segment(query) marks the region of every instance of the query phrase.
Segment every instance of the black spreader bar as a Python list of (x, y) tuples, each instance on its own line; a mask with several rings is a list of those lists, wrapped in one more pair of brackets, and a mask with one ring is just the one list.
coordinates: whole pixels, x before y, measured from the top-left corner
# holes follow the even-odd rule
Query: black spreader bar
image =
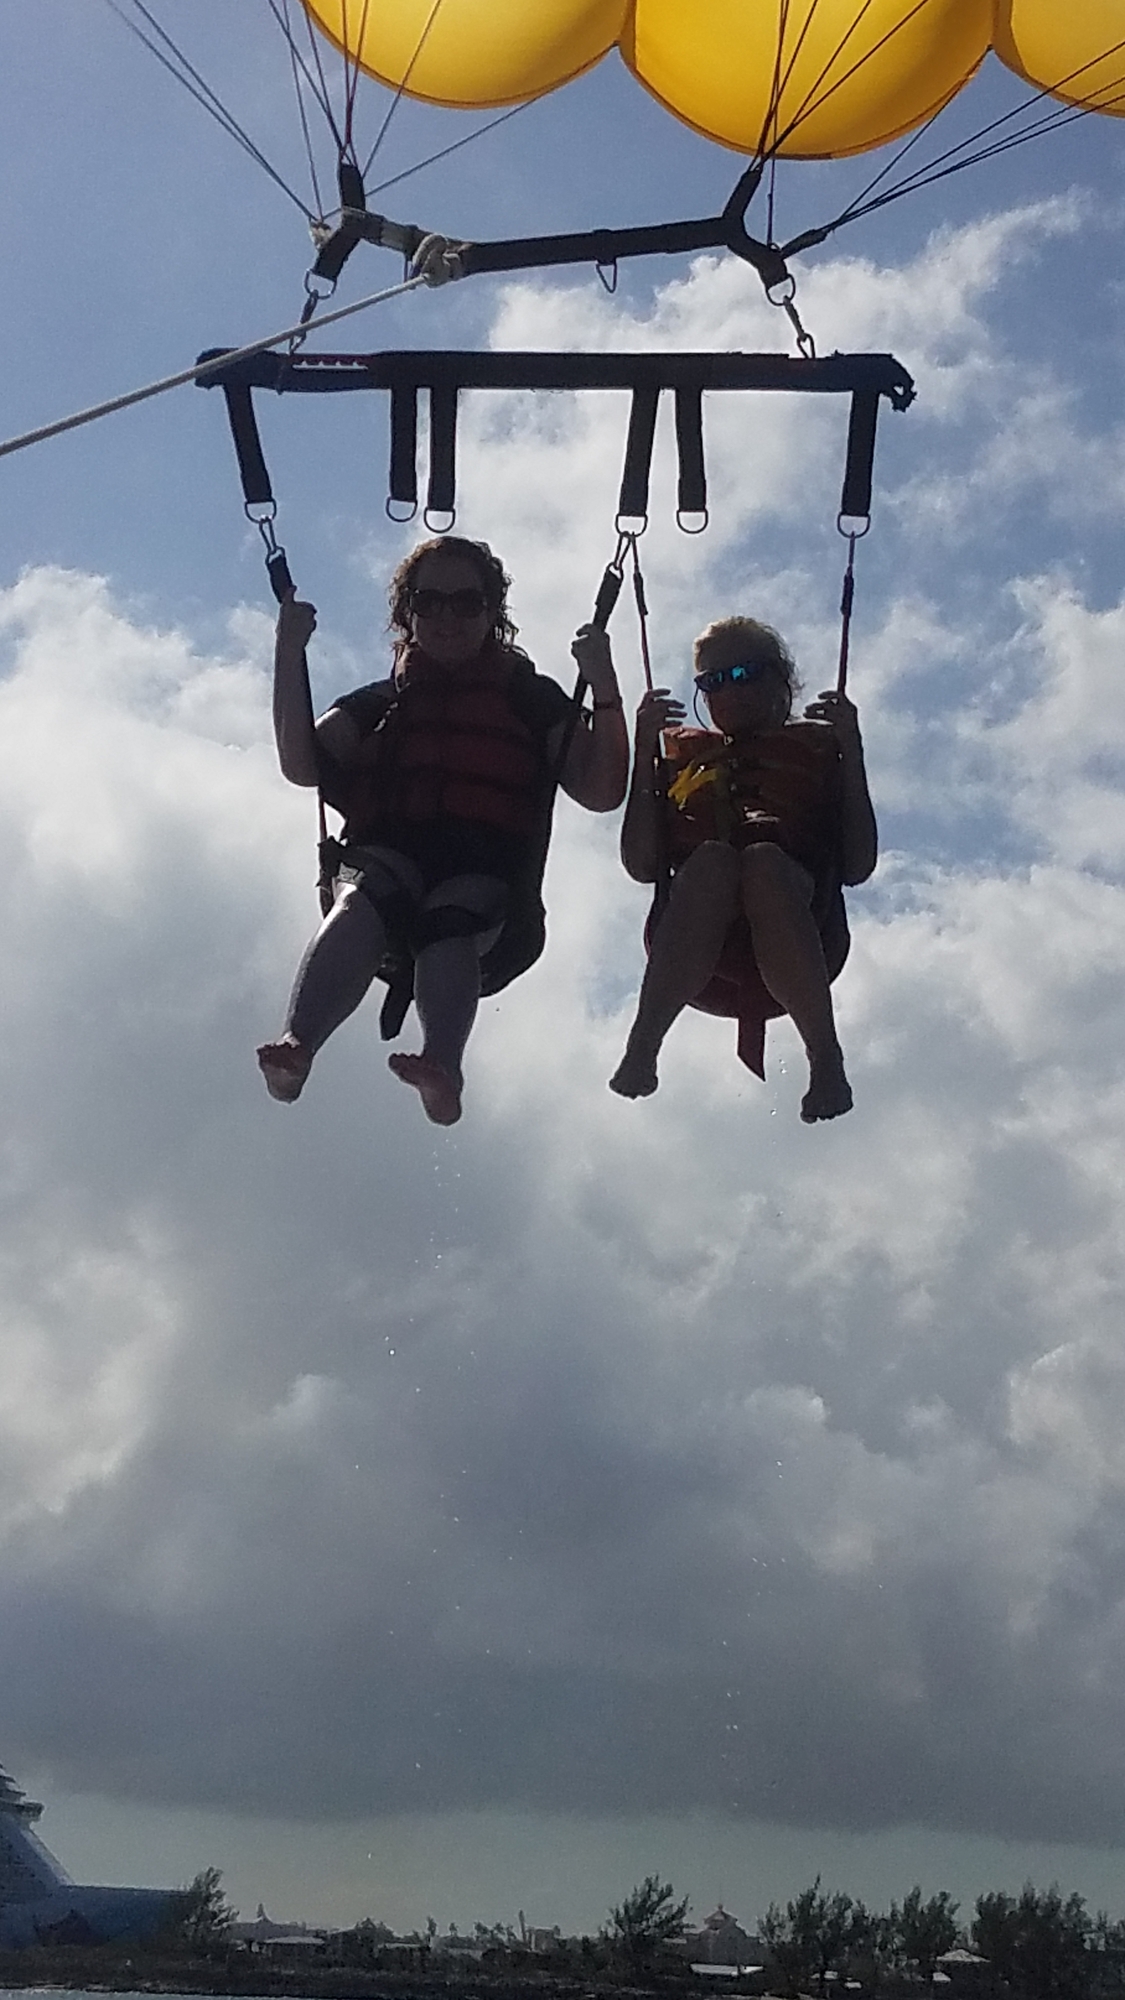
[[(237, 382), (282, 393), (435, 388), (516, 390), (651, 389), (788, 391), (802, 393), (844, 393), (862, 391), (886, 397), (896, 409), (905, 409), (914, 400), (915, 384), (907, 371), (891, 354), (833, 354), (807, 359), (774, 353), (710, 352), (612, 353), (406, 349), (367, 354), (263, 353), (236, 364), (228, 371), (213, 368), (199, 386), (209, 388)], [(211, 348), (199, 356), (196, 366), (220, 360), (226, 349)]]
[[(619, 501), (619, 525), (645, 519), (659, 399), (665, 388), (674, 394), (679, 468), (678, 501), (681, 516), (705, 516), (707, 499), (703, 431), (704, 389), (844, 393), (852, 396), (840, 516), (863, 520), (870, 512), (877, 415), (881, 395), (903, 410), (915, 396), (911, 377), (891, 355), (836, 355), (808, 359), (772, 354), (709, 353), (614, 354), (504, 353), (404, 350), (353, 356), (261, 353), (221, 369), (211, 367), (199, 386), (223, 388), (247, 507), (273, 509), (273, 497), (253, 406), (253, 388), (326, 393), (364, 389), (388, 390), (391, 399), (389, 502), (413, 510), (417, 504), (418, 394), (425, 388), (429, 397), (429, 474), (426, 516), (453, 516), (456, 502), (456, 437), (459, 390), (489, 388), (510, 390), (629, 389), (632, 403)], [(269, 554), (278, 571), (275, 590), (286, 581), (281, 561)], [(220, 360), (224, 350), (208, 350), (199, 364)], [(270, 526), (260, 521), (269, 552), (273, 548)]]

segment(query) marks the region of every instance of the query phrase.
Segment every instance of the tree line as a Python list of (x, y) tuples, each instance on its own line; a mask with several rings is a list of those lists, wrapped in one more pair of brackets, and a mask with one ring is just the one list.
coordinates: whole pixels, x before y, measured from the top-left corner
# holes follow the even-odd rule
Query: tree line
[[(1097, 2000), (1125, 1995), (1125, 1921), (1090, 1911), (1077, 1892), (1064, 1898), (1057, 1885), (1041, 1891), (1028, 1882), (1018, 1895), (993, 1890), (977, 1897), (972, 1918), (959, 1922), (959, 1905), (946, 1890), (925, 1899), (919, 1885), (883, 1913), (846, 1894), (824, 1892), (819, 1879), (783, 1907), (773, 1902), (757, 1923), (768, 1975), (784, 1995), (826, 1994), (829, 1984), (873, 1997), (894, 1987), (931, 1987), (941, 1958), (961, 1947), (983, 1964), (964, 1964), (955, 1983), (963, 1993), (973, 1985), (981, 1994), (1008, 1995), (1014, 2000)], [(687, 1902), (676, 1902), (671, 1885), (650, 1877), (611, 1917), (611, 1934), (636, 1955), (652, 1955), (685, 1935)]]
[[(958, 1902), (945, 1890), (925, 1898), (919, 1885), (881, 1912), (842, 1892), (825, 1891), (819, 1879), (785, 1904), (771, 1903), (756, 1925), (763, 1964), (755, 1989), (788, 1997), (852, 1993), (861, 2000), (891, 2000), (892, 1994), (931, 1989), (941, 1959), (959, 1947), (975, 1956), (957, 1969), (952, 1995), (979, 1994), (982, 2000), (1125, 2000), (1125, 1920), (1090, 1912), (1082, 1896), (1026, 1884), (1018, 1895), (992, 1890), (977, 1897), (972, 1915), (962, 1921)], [(535, 1957), (543, 1972), (628, 1973), (661, 1983), (684, 1978), (689, 1902), (657, 1875), (649, 1875), (612, 1910), (596, 1936), (565, 1940)], [(220, 1870), (204, 1870), (178, 1898), (173, 1927), (183, 1948), (195, 1953), (228, 1949), (235, 1912), (223, 1893)], [(439, 1930), (434, 1919), (405, 1941), (383, 1924), (367, 1918), (332, 1940), (335, 1963), (376, 1969), (406, 1943), (428, 1956)], [(477, 1923), (464, 1941), (481, 1947), (499, 1973), (529, 1956), (510, 1925)]]

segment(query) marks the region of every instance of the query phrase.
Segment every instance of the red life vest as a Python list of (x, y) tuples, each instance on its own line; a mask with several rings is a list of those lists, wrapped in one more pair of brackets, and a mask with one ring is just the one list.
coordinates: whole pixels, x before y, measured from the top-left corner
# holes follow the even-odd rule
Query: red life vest
[(475, 661), (447, 669), (411, 645), (403, 654), (396, 673), (397, 695), (375, 733), (377, 745), (374, 761), (353, 779), (346, 815), (348, 839), (363, 839), (364, 824), (379, 820), (423, 822), (452, 818), (472, 822), (520, 838), (536, 833), (543, 814), (544, 770), (542, 745), (510, 699), (510, 684), (519, 659), (500, 647), (487, 647)]

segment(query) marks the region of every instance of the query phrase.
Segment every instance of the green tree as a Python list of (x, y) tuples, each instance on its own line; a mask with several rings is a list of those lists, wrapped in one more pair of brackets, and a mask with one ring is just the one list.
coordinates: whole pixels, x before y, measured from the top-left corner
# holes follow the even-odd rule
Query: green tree
[(821, 1894), (819, 1875), (812, 1886), (790, 1901), (783, 1912), (777, 1904), (771, 1904), (759, 1924), (759, 1932), (780, 1975), (787, 1995), (795, 1995), (815, 1977), (823, 1993), (828, 1971), (840, 1969), (849, 1944), (854, 1906), (851, 1898), (841, 1893)]
[(1095, 2000), (1117, 2000), (1125, 1991), (1125, 1920), (1112, 1920), (1105, 1911), (1097, 1911), (1091, 1926), (1089, 1976), (1090, 1990)]
[(688, 1898), (676, 1901), (671, 1883), (663, 1883), (656, 1874), (649, 1876), (626, 1897), (621, 1905), (611, 1909), (609, 1926), (603, 1934), (616, 1952), (636, 1963), (647, 1963), (684, 1935)]
[(901, 1956), (896, 1926), (891, 1916), (868, 1910), (862, 1901), (855, 1901), (852, 1910), (846, 1952), (847, 1970), (851, 1977), (858, 1980), (865, 1994), (877, 1995), (883, 1983), (899, 1964)]
[(238, 1912), (227, 1900), (222, 1888), (222, 1870), (209, 1866), (198, 1873), (189, 1885), (176, 1893), (172, 1907), (170, 1928), (173, 1938), (193, 1950), (210, 1950), (225, 1943)]
[(927, 1984), (932, 1983), (938, 1959), (957, 1944), (961, 1936), (956, 1917), (959, 1904), (944, 1890), (924, 1902), (920, 1885), (915, 1885), (907, 1894), (901, 1907), (892, 1904), (890, 1916), (896, 1931), (903, 1960), (916, 1970), (918, 1977)]
[(997, 1979), (1023, 2000), (1085, 2000), (1091, 1968), (1093, 1927), (1083, 1898), (1075, 1893), (1064, 1900), (1056, 1883), (1041, 1893), (1028, 1882), (1017, 1900), (1004, 1892), (991, 1892), (978, 1898), (972, 1930), (973, 1948), (990, 1961)]

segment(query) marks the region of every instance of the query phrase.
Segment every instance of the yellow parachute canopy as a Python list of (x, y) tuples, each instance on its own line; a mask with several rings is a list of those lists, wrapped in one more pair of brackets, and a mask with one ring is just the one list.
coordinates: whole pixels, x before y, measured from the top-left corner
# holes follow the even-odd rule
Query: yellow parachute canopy
[(453, 107), (500, 106), (541, 96), (592, 66), (615, 45), (639, 81), (683, 122), (737, 152), (823, 159), (863, 151), (897, 138), (939, 109), (968, 81), (990, 47), (1024, 80), (1071, 103), (1114, 113), (1125, 113), (1125, 0), (859, 0), (302, 0), (313, 20), (368, 73), (411, 96)]

